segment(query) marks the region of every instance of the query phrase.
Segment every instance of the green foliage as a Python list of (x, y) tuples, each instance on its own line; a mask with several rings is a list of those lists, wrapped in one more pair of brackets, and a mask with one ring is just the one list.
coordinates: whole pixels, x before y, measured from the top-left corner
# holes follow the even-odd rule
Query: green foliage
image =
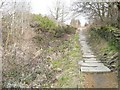
[(68, 25), (64, 26), (58, 26), (55, 31), (55, 37), (57, 37), (57, 38), (61, 37), (65, 34), (75, 34), (76, 31), (75, 28), (72, 27)]
[(117, 29), (117, 28), (110, 26), (101, 26), (103, 27), (95, 28), (91, 28), (91, 31), (96, 32), (96, 33), (107, 41), (108, 41), (109, 44), (112, 48), (112, 50), (114, 46), (114, 49), (120, 50), (120, 44), (119, 46), (120, 42), (120, 37), (119, 39), (120, 35), (120, 30)]
[(63, 27), (65, 28), (64, 29), (67, 34), (75, 33), (75, 28), (68, 25), (67, 25)]
[(56, 28), (56, 24), (46, 16), (42, 17), (44, 16), (38, 15), (34, 15), (33, 17), (35, 21), (36, 21), (41, 25), (39, 26), (45, 30), (43, 31), (50, 31)]
[(119, 33), (118, 29), (110, 26), (103, 26), (105, 27), (101, 26), (103, 27), (97, 27), (90, 29), (88, 35), (89, 33), (88, 37), (89, 35), (89, 43), (94, 51), (99, 60), (103, 61), (105, 65), (113, 71), (115, 71), (119, 70), (118, 64), (119, 58), (119, 53), (120, 49), (119, 47), (120, 43), (118, 38), (119, 37), (114, 35), (117, 33)]
[(76, 29), (68, 25), (63, 26), (59, 26), (59, 24), (57, 27), (56, 23), (51, 20), (46, 16), (44, 17), (40, 15), (33, 15), (33, 18), (35, 22), (36, 20), (39, 25), (36, 25), (39, 27), (36, 29), (37, 33), (40, 29), (42, 32), (48, 32), (52, 34), (54, 35), (52, 36), (59, 38), (63, 36), (65, 35), (63, 34), (75, 34), (75, 31)]
[(54, 36), (58, 38), (63, 36), (65, 32), (65, 30), (60, 26), (58, 26), (55, 31), (55, 35)]

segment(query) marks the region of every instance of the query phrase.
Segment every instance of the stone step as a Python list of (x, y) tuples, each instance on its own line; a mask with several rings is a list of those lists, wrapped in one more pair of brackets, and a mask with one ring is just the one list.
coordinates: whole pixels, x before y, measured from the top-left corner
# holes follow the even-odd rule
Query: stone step
[(84, 67), (89, 67), (93, 66), (96, 67), (101, 66), (101, 67), (105, 65), (103, 63), (93, 62), (89, 63), (91, 62), (82, 62), (80, 63), (79, 64)]
[(80, 43), (83, 47), (84, 45), (88, 46), (86, 41), (85, 40), (81, 40), (83, 41), (80, 41)]
[(82, 54), (90, 54), (94, 55), (94, 53), (93, 52), (89, 50), (90, 51), (82, 51)]
[(83, 56), (83, 60), (78, 62), (78, 65), (79, 63), (81, 67), (81, 71), (84, 72), (110, 72), (110, 69), (105, 66), (104, 65), (102, 62), (96, 60), (96, 56), (94, 54), (91, 50), (91, 47), (89, 46), (86, 38), (82, 31), (82, 29), (80, 33), (79, 32), (80, 38), (79, 39), (81, 47), (81, 50), (83, 55), (81, 56)]
[(84, 61), (97, 61), (96, 58), (83, 58)]
[(83, 53), (83, 56), (90, 56), (94, 57), (96, 56), (92, 53)]
[(83, 43), (87, 43), (86, 40), (87, 39), (79, 39), (79, 42), (85, 44)]
[(86, 48), (90, 50), (92, 48), (90, 46), (82, 45), (81, 44), (81, 48)]
[(85, 46), (81, 46), (81, 49), (86, 50), (86, 51), (91, 49), (91, 47)]
[(93, 53), (89, 53), (85, 52), (81, 54), (83, 54), (83, 56), (87, 56), (88, 54), (88, 57), (96, 57)]
[(81, 67), (81, 72), (110, 72), (111, 70), (105, 66), (100, 66), (96, 67)]
[(79, 61), (78, 64), (85, 63), (102, 63), (100, 61), (92, 60), (86, 60), (84, 61)]
[(81, 51), (84, 53), (93, 53), (91, 50), (87, 49), (81, 48)]
[(101, 63), (101, 61), (91, 60), (85, 60), (86, 63)]
[(83, 58), (96, 58), (96, 56), (94, 55), (83, 55)]
[(81, 50), (86, 52), (91, 51), (89, 47), (81, 47)]
[(84, 38), (80, 38), (79, 41), (86, 41), (86, 40), (85, 36)]
[(88, 45), (88, 43), (86, 42), (87, 41), (82, 39), (80, 42), (81, 44), (89, 46)]
[(90, 51), (82, 51), (82, 54), (85, 54), (94, 55), (94, 53)]

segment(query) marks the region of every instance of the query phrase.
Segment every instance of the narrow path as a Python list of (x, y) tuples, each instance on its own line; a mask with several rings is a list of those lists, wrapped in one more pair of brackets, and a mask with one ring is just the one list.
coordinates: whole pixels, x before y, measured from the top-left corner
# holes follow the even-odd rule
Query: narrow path
[(109, 68), (107, 67), (102, 63), (98, 60), (97, 59), (93, 52), (92, 51), (91, 47), (88, 45), (87, 40), (84, 33), (84, 29), (81, 29), (80, 32), (79, 36), (80, 34), (79, 42), (80, 40), (80, 42), (83, 60), (79, 61), (78, 64), (80, 65), (81, 71), (82, 73), (83, 71), (84, 80), (83, 84), (85, 88), (116, 88), (118, 87), (118, 83), (117, 78), (114, 72), (111, 72)]
[(80, 30), (80, 40), (79, 38), (80, 41), (81, 49), (83, 56), (83, 61), (80, 61), (79, 63), (81, 66), (81, 71), (84, 72), (110, 72), (110, 69), (105, 66), (104, 64), (99, 61), (96, 60), (96, 56), (94, 54), (91, 50), (91, 48), (87, 43), (86, 37), (85, 36), (83, 32), (84, 29)]

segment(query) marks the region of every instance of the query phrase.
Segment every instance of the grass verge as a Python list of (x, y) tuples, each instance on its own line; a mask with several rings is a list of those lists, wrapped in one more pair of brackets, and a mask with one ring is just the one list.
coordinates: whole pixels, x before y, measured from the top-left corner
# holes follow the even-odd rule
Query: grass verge
[(82, 82), (81, 84), (82, 78), (82, 73), (81, 75), (80, 70), (78, 64), (79, 59), (80, 61), (81, 55), (80, 50), (80, 46), (78, 42), (79, 37), (78, 34), (76, 34), (71, 37), (70, 38), (67, 42), (67, 44), (63, 44), (59, 47), (67, 47), (69, 48), (68, 52), (64, 55), (65, 56), (60, 58), (60, 59), (52, 61), (53, 66), (54, 68), (59, 70), (60, 71), (57, 75), (56, 78), (57, 76), (57, 80), (52, 86), (56, 88), (82, 88)]

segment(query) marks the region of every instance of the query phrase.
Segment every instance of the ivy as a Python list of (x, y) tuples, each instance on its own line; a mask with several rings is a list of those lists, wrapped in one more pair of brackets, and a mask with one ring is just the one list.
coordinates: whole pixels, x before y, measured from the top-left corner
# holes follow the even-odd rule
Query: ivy
[(114, 27), (110, 26), (103, 26), (98, 28), (94, 27), (96, 28), (91, 28), (91, 32), (92, 31), (96, 33), (107, 41), (110, 43), (108, 44), (115, 46), (116, 49), (119, 50), (120, 50), (120, 30)]

